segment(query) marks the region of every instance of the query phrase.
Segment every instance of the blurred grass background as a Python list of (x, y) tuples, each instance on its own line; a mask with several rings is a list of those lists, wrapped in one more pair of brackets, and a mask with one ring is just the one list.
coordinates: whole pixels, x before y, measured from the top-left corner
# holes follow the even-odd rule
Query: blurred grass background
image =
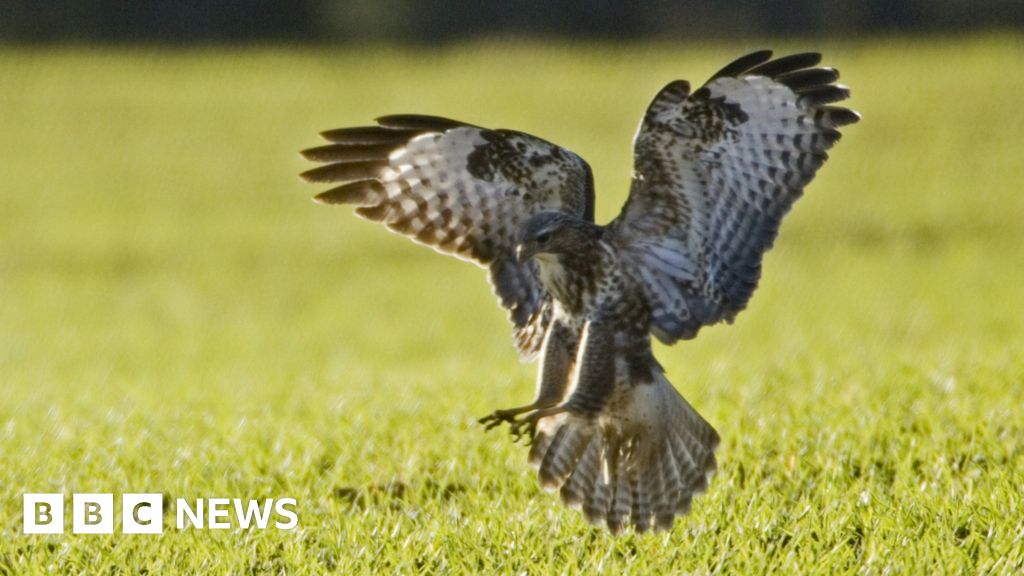
[[(478, 269), (430, 253), (340, 209), (316, 206), (295, 175), (306, 167), (296, 151), (319, 143), (315, 132), (398, 112), (430, 113), (534, 133), (580, 153), (596, 170), (599, 221), (616, 215), (628, 189), (633, 131), (648, 101), (663, 84), (680, 77), (698, 84), (733, 57), (764, 44), (470, 44), (441, 48), (147, 50), (6, 48), (0, 52), (0, 456), (0, 572), (106, 572), (125, 567), (152, 572), (373, 572), (620, 573), (1014, 573), (1024, 569), (1024, 314), (1023, 75), (1024, 44), (1017, 35), (907, 41), (885, 40), (773, 45), (778, 51), (820, 49), (854, 92), (849, 105), (863, 114), (786, 222), (750, 308), (732, 325), (706, 329), (697, 340), (657, 351), (672, 381), (721, 432), (720, 472), (692, 512), (668, 534), (611, 538), (538, 489), (522, 449), (502, 434), (484, 434), (474, 418), (532, 397), (534, 367), (517, 364), (507, 324)], [(174, 497), (297, 497), (301, 529), (294, 531), (167, 531), (161, 536), (22, 536), (23, 492), (159, 492)]]

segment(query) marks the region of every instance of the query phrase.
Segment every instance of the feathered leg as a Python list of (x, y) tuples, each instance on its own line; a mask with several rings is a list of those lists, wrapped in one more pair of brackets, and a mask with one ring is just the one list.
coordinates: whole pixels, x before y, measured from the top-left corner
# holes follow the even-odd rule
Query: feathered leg
[(501, 409), (479, 420), (489, 430), (507, 422), (511, 425), (513, 435), (517, 438), (528, 434), (532, 439), (535, 420), (523, 426), (519, 417), (523, 414), (553, 407), (563, 401), (568, 387), (579, 338), (577, 330), (555, 319), (545, 338), (543, 349), (543, 358), (538, 370), (538, 390), (536, 399), (527, 405), (506, 409)]

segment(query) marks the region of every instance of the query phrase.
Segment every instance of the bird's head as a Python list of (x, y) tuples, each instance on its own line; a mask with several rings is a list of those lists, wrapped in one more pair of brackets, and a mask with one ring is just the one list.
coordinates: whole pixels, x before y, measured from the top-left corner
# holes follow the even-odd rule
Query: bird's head
[(577, 252), (586, 247), (586, 243), (596, 237), (599, 231), (598, 227), (569, 213), (556, 211), (549, 211), (537, 214), (531, 217), (520, 227), (516, 249), (516, 257), (519, 262), (523, 263), (536, 256), (565, 254)]

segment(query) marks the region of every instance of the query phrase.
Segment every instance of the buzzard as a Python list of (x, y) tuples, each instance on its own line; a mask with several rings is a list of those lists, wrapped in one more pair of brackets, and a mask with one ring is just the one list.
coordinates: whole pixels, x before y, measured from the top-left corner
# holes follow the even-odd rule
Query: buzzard
[(433, 116), (395, 115), (378, 118), (375, 126), (336, 129), (321, 133), (329, 144), (302, 151), (304, 157), (323, 164), (302, 174), (305, 181), (341, 184), (315, 196), (319, 203), (354, 205), (356, 213), (416, 241), (487, 268), (495, 292), (514, 325), (514, 342), (525, 362), (540, 359), (536, 400), (524, 406), (500, 410), (480, 420), (489, 428), (508, 422), (514, 435), (530, 438), (529, 462), (539, 468), (540, 485), (559, 492), (566, 505), (581, 508), (588, 521), (605, 523), (614, 533), (631, 524), (639, 531), (671, 528), (677, 515), (688, 513), (692, 497), (704, 491), (716, 466), (717, 432), (668, 382), (652, 352), (651, 335), (667, 344), (695, 337), (703, 326), (731, 320), (745, 308), (759, 280), (763, 254), (772, 246), (782, 219), (825, 161), (827, 152), (840, 137), (839, 127), (859, 121), (855, 111), (832, 105), (849, 97), (834, 68), (819, 67), (820, 54), (804, 53), (773, 59), (770, 51), (757, 51), (733, 61), (694, 92), (687, 81), (673, 81), (658, 93), (644, 115), (634, 141), (634, 169), (629, 197), (619, 216), (605, 226), (594, 222), (594, 185), (590, 166), (576, 154), (542, 139), (517, 131), (487, 128)]

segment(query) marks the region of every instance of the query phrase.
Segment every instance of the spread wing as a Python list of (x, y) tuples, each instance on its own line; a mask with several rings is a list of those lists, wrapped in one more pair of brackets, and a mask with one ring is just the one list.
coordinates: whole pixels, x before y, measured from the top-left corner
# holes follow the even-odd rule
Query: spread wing
[(848, 98), (848, 88), (834, 83), (839, 77), (835, 69), (818, 67), (820, 54), (799, 54), (773, 60), (768, 50), (738, 58), (691, 95), (687, 81), (672, 82), (657, 95), (644, 116), (634, 142), (634, 176), (628, 201), (611, 227), (651, 305), (652, 332), (665, 343), (694, 337), (702, 326), (731, 320), (747, 305), (760, 277), (762, 256), (772, 245), (782, 219), (828, 157), (826, 153), (840, 137), (838, 127), (856, 122), (860, 116), (845, 108), (829, 105)]
[(491, 130), (437, 117), (403, 115), (378, 118), (376, 126), (331, 130), (321, 134), (330, 144), (302, 151), (305, 158), (325, 164), (301, 174), (306, 181), (343, 183), (316, 196), (318, 202), (333, 204), (352, 204), (361, 217), (384, 223), (390, 229), (438, 250), (487, 267), (495, 292), (514, 325), (516, 345), (524, 359), (532, 359), (538, 351), (551, 316), (550, 297), (539, 282), (535, 263), (519, 264), (513, 255), (518, 227), (532, 215), (545, 210), (562, 210), (593, 220), (593, 185), (590, 167), (574, 153), (527, 134), (506, 130)]

